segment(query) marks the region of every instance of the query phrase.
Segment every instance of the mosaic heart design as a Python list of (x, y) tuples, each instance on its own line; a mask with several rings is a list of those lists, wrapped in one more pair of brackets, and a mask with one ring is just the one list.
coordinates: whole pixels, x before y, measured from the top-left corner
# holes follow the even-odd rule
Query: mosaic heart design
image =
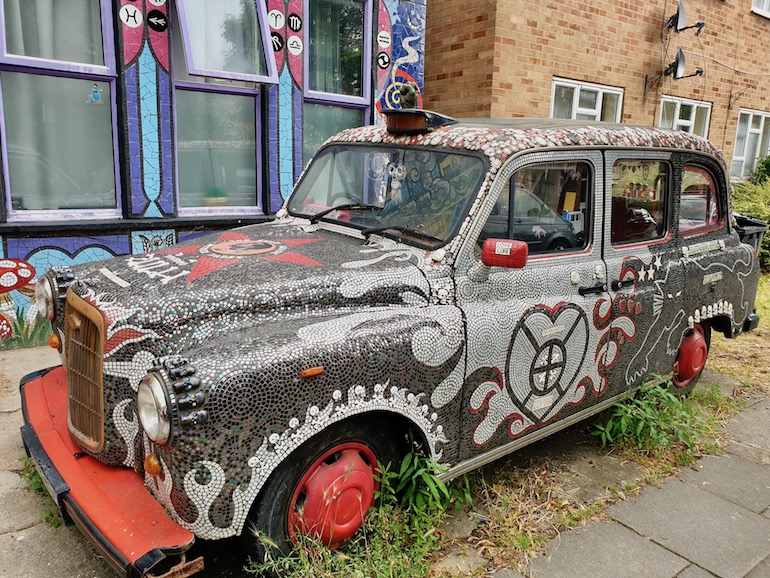
[(588, 321), (585, 311), (573, 304), (564, 303), (552, 308), (542, 305), (528, 311), (521, 319), (514, 330), (507, 358), (505, 384), (513, 402), (522, 412), (536, 423), (542, 421), (556, 406), (579, 401), (573, 398), (578, 385), (578, 375), (585, 359), (588, 347)]

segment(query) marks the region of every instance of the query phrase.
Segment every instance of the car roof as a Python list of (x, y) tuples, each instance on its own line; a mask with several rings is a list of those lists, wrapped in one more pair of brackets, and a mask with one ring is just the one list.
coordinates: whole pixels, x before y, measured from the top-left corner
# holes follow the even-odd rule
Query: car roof
[(390, 133), (384, 124), (348, 129), (331, 138), (331, 142), (358, 142), (440, 147), (482, 152), (497, 164), (517, 153), (527, 150), (547, 148), (641, 148), (690, 150), (706, 153), (718, 159), (724, 166), (724, 161), (720, 150), (706, 139), (683, 131), (625, 124), (562, 119), (524, 118), (497, 119), (490, 118), (459, 119), (429, 132), (407, 135)]

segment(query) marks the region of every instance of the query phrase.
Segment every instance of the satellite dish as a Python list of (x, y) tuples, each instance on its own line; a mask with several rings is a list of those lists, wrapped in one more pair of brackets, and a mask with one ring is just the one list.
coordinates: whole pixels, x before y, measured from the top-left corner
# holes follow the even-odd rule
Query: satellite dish
[(681, 79), (684, 75), (685, 68), (686, 64), (685, 57), (684, 53), (681, 48), (677, 48), (676, 56), (674, 62), (672, 63), (673, 67), (672, 73), (675, 80)]
[(686, 25), (685, 10), (682, 0), (678, 0), (678, 9), (676, 13), (669, 18), (667, 25), (668, 28), (674, 28), (677, 33), (690, 29), (696, 29), (695, 35), (699, 36), (705, 27), (706, 23), (702, 21), (696, 21), (694, 25), (688, 26)]
[(674, 80), (677, 80), (702, 75), (704, 71), (701, 69), (696, 69), (695, 73), (688, 75), (684, 75), (686, 63), (684, 53), (681, 48), (677, 48), (675, 60), (669, 64), (663, 72), (664, 75), (668, 76), (672, 75)]
[(669, 18), (668, 23), (668, 28), (674, 28), (676, 32), (680, 32), (687, 27), (686, 26), (685, 9), (682, 0), (678, 0), (678, 9), (676, 13)]

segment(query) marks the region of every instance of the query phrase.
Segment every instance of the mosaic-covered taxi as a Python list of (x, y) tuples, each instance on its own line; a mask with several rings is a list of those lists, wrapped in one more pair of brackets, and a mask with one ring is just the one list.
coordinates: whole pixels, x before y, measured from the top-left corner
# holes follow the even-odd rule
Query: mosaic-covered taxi
[[(355, 534), (374, 499), (376, 464), (397, 461), (409, 435), (456, 476), (606, 408), (651, 375), (670, 375), (683, 393), (692, 388), (705, 364), (712, 330), (731, 337), (759, 323), (753, 308), (759, 269), (753, 248), (740, 242), (731, 214), (729, 186), (721, 154), (708, 142), (691, 134), (650, 128), (554, 121), (458, 121), (423, 111), (389, 112), (389, 124), (343, 131), (317, 153), (274, 222), (214, 234), (168, 249), (48, 272), (37, 284), (38, 309), (50, 320), (61, 343), (63, 365), (23, 379), (24, 442), (67, 518), (76, 521), (121, 572), (131, 576), (158, 570), (189, 548), (195, 537), (212, 540), (249, 533), (252, 524), (284, 546), (298, 533), (312, 533), (334, 547)], [(177, 572), (194, 573), (202, 561), (182, 562)]]

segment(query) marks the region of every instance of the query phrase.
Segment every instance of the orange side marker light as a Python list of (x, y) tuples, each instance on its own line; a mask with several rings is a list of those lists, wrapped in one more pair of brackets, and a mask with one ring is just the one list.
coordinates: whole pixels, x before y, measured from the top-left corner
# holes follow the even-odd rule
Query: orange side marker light
[(299, 373), (300, 378), (304, 378), (303, 379), (317, 376), (323, 374), (326, 369), (322, 366), (312, 367), (307, 369), (301, 370)]

